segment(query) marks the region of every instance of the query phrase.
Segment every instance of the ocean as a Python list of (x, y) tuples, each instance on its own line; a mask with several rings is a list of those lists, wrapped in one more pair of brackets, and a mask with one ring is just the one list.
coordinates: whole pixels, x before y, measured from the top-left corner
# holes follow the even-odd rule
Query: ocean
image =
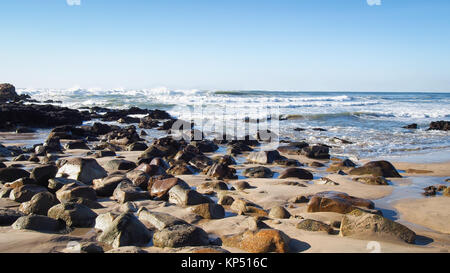
[[(244, 91), (172, 90), (165, 88), (130, 90), (70, 89), (65, 90), (47, 89), (18, 89), (18, 94), (29, 94), (34, 99), (42, 101), (49, 100), (62, 101), (56, 104), (74, 108), (98, 106), (112, 108), (128, 108), (134, 106), (150, 109), (159, 109), (168, 111), (172, 116), (186, 120), (193, 119), (211, 120), (217, 127), (226, 126), (229, 133), (229, 122), (234, 122), (233, 132), (243, 132), (245, 127), (256, 123), (257, 118), (261, 124), (267, 124), (268, 128), (276, 122), (276, 131), (282, 140), (303, 141), (310, 143), (321, 143), (333, 146), (332, 155), (354, 158), (372, 158), (377, 157), (450, 151), (450, 132), (440, 131), (427, 131), (430, 121), (446, 120), (450, 119), (450, 93), (365, 92), (305, 92), (283, 91)], [(401, 128), (412, 123), (417, 123), (420, 129), (412, 130)], [(335, 138), (343, 139), (352, 143), (343, 143)], [(321, 128), (325, 130), (317, 131), (312, 128)]]

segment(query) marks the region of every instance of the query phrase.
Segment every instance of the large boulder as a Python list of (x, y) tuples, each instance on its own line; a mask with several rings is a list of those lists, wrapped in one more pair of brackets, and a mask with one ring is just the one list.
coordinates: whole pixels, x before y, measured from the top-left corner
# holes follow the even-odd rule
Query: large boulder
[(289, 251), (289, 244), (290, 238), (285, 234), (281, 231), (274, 229), (262, 229), (258, 230), (249, 230), (242, 233), (236, 235), (226, 236), (221, 237), (222, 242), (223, 246), (238, 248), (250, 253), (267, 253), (272, 252), (281, 253), (285, 253)]
[[(132, 170), (126, 174), (126, 178), (130, 180), (133, 184), (134, 185), (144, 190), (147, 190), (148, 188), (148, 183), (151, 177), (152, 176), (143, 171), (139, 170)], [(150, 166), (158, 168), (160, 168), (161, 167), (157, 166), (150, 165)]]
[(188, 224), (183, 220), (181, 219), (166, 213), (150, 211), (148, 210), (144, 207), (142, 207), (138, 212), (139, 221), (140, 220), (149, 224), (158, 230), (162, 230), (168, 227), (176, 225), (184, 224)]
[(52, 193), (48, 192), (40, 192), (32, 197), (30, 201), (25, 202), (20, 205), (19, 210), (25, 214), (29, 215), (27, 214), (47, 215), (49, 209), (54, 206), (58, 204), (59, 202), (56, 197)]
[(273, 173), (269, 168), (261, 166), (257, 166), (259, 167), (253, 167), (245, 169), (242, 174), (247, 177), (260, 178), (269, 178), (273, 177)]
[(30, 178), (34, 179), (39, 185), (46, 187), (48, 186), (48, 181), (56, 176), (58, 169), (55, 165), (45, 165), (43, 166), (39, 166), (34, 168), (31, 173)]
[(367, 163), (361, 167), (353, 169), (348, 173), (351, 175), (367, 175), (380, 176), (387, 177), (398, 178), (402, 177), (391, 163), (387, 161), (373, 161)]
[(96, 191), (92, 188), (88, 186), (80, 186), (76, 183), (73, 183), (65, 185), (55, 193), (58, 200), (62, 203), (68, 202), (73, 199), (76, 198), (83, 198), (95, 201), (97, 200)]
[(286, 219), (290, 218), (291, 215), (284, 207), (280, 206), (276, 206), (272, 208), (271, 208), (268, 216), (271, 218), (277, 219)]
[(61, 220), (65, 222), (68, 227), (90, 227), (94, 226), (97, 215), (96, 213), (86, 206), (81, 204), (70, 202), (59, 204), (49, 209), (48, 216), (54, 219)]
[(168, 197), (168, 193), (171, 188), (177, 185), (179, 185), (184, 188), (189, 189), (190, 189), (190, 186), (184, 181), (178, 178), (172, 178), (164, 179), (160, 180), (156, 180), (151, 186), (149, 183), (149, 189), (151, 196), (151, 197), (155, 197), (161, 199), (165, 199)]
[(114, 191), (120, 183), (125, 181), (130, 182), (124, 175), (120, 174), (113, 174), (106, 177), (98, 179), (93, 180), (93, 189), (94, 189), (98, 196), (109, 197), (113, 195)]
[(31, 184), (27, 184), (19, 187), (14, 188), (11, 192), (9, 198), (14, 201), (21, 203), (26, 202), (31, 200), (33, 196), (41, 192), (47, 192), (47, 189), (41, 186)]
[(386, 239), (388, 240), (393, 239), (399, 239), (412, 244), (415, 242), (416, 235), (413, 231), (402, 225), (391, 220), (378, 215), (364, 212), (360, 210), (354, 210), (343, 217), (340, 228), (340, 235), (363, 239), (374, 238), (379, 240)]
[(151, 232), (146, 228), (144, 224), (137, 219), (132, 213), (124, 213), (119, 216), (113, 220), (113, 221), (103, 232), (98, 239), (100, 241), (108, 244), (115, 248), (126, 246), (145, 246), (149, 244), (151, 240)]
[(124, 182), (119, 183), (113, 193), (113, 197), (112, 198), (123, 204), (124, 203), (130, 201), (150, 199), (150, 195), (149, 195), (148, 191), (144, 191), (140, 188), (133, 185), (131, 182), (127, 181), (122, 181)]
[(186, 224), (180, 224), (178, 225), (173, 225), (158, 231), (154, 233), (153, 238), (153, 242), (154, 246), (159, 247), (167, 247), (172, 248), (190, 246), (197, 246), (208, 245), (209, 241), (208, 234), (202, 229), (198, 227), (192, 225)]
[(176, 204), (183, 207), (188, 206), (196, 205), (206, 203), (212, 203), (213, 201), (209, 198), (201, 194), (194, 190), (185, 188), (179, 185), (176, 185), (170, 189), (168, 193), (169, 193), (169, 202), (172, 203)]
[(58, 170), (57, 177), (64, 177), (80, 181), (86, 184), (91, 184), (94, 179), (102, 178), (107, 176), (107, 172), (99, 165), (95, 159), (89, 158), (72, 158), (67, 160), (67, 162)]
[(13, 182), (21, 178), (26, 178), (30, 177), (30, 173), (27, 171), (22, 169), (10, 167), (8, 168), (4, 168), (0, 169), (0, 182), (5, 183), (9, 182)]
[(177, 175), (183, 175), (190, 174), (194, 174), (196, 171), (193, 167), (185, 163), (180, 163), (172, 166), (166, 171), (168, 174)]
[(334, 212), (344, 214), (348, 213), (352, 211), (357, 208), (370, 209), (374, 209), (374, 203), (367, 199), (358, 198), (354, 197), (342, 192), (327, 191), (317, 193), (311, 197), (307, 207), (307, 212)]
[(333, 230), (331, 226), (319, 221), (311, 219), (306, 219), (304, 220), (303, 220), (297, 224), (297, 228), (300, 229), (308, 231), (316, 232), (323, 231), (329, 234), (333, 234)]
[(57, 178), (49, 179), (48, 184), (48, 189), (52, 192), (54, 193), (60, 189), (65, 185), (74, 183), (78, 185), (79, 186), (85, 186), (85, 184), (79, 181), (73, 179), (69, 179), (61, 177), (55, 177)]
[(274, 150), (270, 151), (263, 151), (250, 153), (246, 159), (250, 162), (261, 164), (272, 164), (274, 161), (283, 159), (286, 157), (281, 156), (278, 151)]
[(42, 231), (51, 232), (55, 232), (60, 230), (65, 227), (65, 222), (51, 218), (46, 216), (40, 215), (26, 215), (28, 216), (23, 216), (17, 219), (12, 225), (13, 229), (24, 230)]
[(300, 168), (288, 168), (281, 172), (278, 178), (281, 179), (292, 178), (305, 179), (309, 180), (313, 179), (313, 174), (310, 172), (304, 169)]

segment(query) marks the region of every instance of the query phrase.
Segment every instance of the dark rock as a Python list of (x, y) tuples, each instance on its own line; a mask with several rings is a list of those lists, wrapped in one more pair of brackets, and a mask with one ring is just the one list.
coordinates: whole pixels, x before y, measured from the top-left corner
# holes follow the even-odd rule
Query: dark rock
[(316, 232), (319, 231), (323, 231), (329, 233), (327, 234), (332, 234), (333, 232), (333, 230), (331, 226), (319, 221), (311, 219), (306, 219), (297, 224), (297, 228), (304, 230)]
[(95, 157), (98, 158), (107, 157), (111, 157), (116, 156), (116, 153), (114, 151), (106, 150), (100, 150), (102, 151), (98, 151), (95, 153)]
[(251, 162), (262, 164), (270, 164), (277, 160), (281, 160), (286, 158), (282, 156), (281, 156), (278, 151), (274, 150), (272, 151), (263, 151), (250, 153), (247, 158), (248, 161)]
[(0, 226), (9, 226), (13, 224), (19, 217), (23, 216), (23, 214), (15, 210), (6, 208), (0, 208)]
[(0, 169), (0, 181), (4, 183), (7, 182), (13, 182), (21, 178), (26, 178), (30, 177), (30, 173), (22, 169), (9, 167), (10, 168), (4, 168)]
[(126, 171), (131, 170), (137, 167), (135, 163), (131, 161), (120, 159), (115, 159), (108, 161), (105, 166), (104, 166), (107, 171), (112, 172), (116, 171), (125, 170)]
[(300, 154), (301, 154), (309, 158), (318, 159), (328, 159), (330, 158), (329, 149), (327, 146), (319, 145), (314, 145), (316, 146), (311, 146), (305, 147), (301, 149)]
[(171, 167), (166, 171), (168, 174), (177, 175), (193, 174), (197, 172), (198, 171), (194, 169), (194, 167), (189, 165), (185, 163), (180, 163), (182, 164), (178, 164), (174, 165)]
[[(142, 189), (143, 190), (147, 190), (148, 188), (148, 182), (151, 176), (148, 174), (142, 171), (138, 170), (134, 170), (127, 173), (126, 176), (132, 183), (133, 185), (138, 187)], [(156, 168), (158, 168), (158, 166), (153, 166)]]
[(410, 124), (403, 127), (401, 128), (410, 129), (418, 129), (418, 125), (415, 123), (411, 124)]
[(291, 214), (283, 207), (281, 206), (276, 206), (272, 208), (271, 209), (268, 216), (271, 218), (286, 219), (290, 218)]
[(66, 143), (64, 147), (66, 149), (77, 149), (86, 150), (90, 150), (90, 149), (86, 143), (84, 141), (80, 140), (75, 140), (77, 141), (71, 141)]
[(306, 179), (310, 180), (314, 178), (313, 177), (312, 173), (304, 169), (298, 168), (289, 168), (280, 173), (279, 179), (293, 178)]
[(247, 177), (260, 178), (269, 178), (273, 177), (273, 173), (269, 168), (261, 166), (257, 167), (253, 167), (245, 169), (242, 174)]
[(374, 209), (374, 203), (370, 200), (358, 198), (351, 196), (345, 193), (339, 192), (328, 191), (324, 192), (317, 193), (310, 198), (307, 209), (308, 212), (334, 212), (344, 214), (352, 211), (357, 208), (370, 209)]
[(151, 197), (156, 197), (162, 199), (167, 199), (169, 190), (176, 185), (179, 185), (184, 188), (189, 189), (190, 189), (190, 186), (184, 181), (178, 178), (172, 178), (164, 179), (160, 180), (156, 180), (150, 187), (150, 182), (149, 185), (149, 192), (150, 190)]
[(79, 184), (75, 183), (70, 183), (72, 184), (67, 184), (57, 191), (56, 194), (57, 199), (62, 203), (64, 203), (68, 202), (72, 199), (80, 197), (83, 198), (95, 201), (97, 200), (96, 191), (92, 188), (88, 186), (80, 186)]
[(450, 121), (437, 121), (435, 122), (431, 122), (428, 130), (441, 130), (446, 131), (450, 130)]
[(85, 186), (85, 184), (79, 181), (71, 179), (69, 179), (61, 177), (56, 177), (58, 178), (49, 179), (48, 188), (51, 192), (55, 192), (62, 188), (65, 185), (73, 183), (77, 184), (79, 186)]
[(237, 178), (236, 174), (235, 176), (236, 170), (223, 163), (214, 163), (208, 170), (206, 174), (209, 177), (217, 179), (237, 179)]
[(41, 192), (47, 192), (47, 189), (41, 186), (31, 184), (27, 184), (13, 189), (10, 194), (10, 199), (17, 202), (21, 203), (26, 202), (31, 200), (33, 196)]
[(145, 143), (139, 142), (135, 142), (137, 143), (133, 143), (127, 146), (127, 150), (130, 151), (145, 151), (148, 147)]
[(58, 168), (54, 165), (45, 165), (43, 166), (39, 166), (34, 168), (31, 173), (30, 178), (36, 180), (37, 184), (42, 186), (47, 187), (49, 179), (55, 178), (56, 175), (58, 171)]

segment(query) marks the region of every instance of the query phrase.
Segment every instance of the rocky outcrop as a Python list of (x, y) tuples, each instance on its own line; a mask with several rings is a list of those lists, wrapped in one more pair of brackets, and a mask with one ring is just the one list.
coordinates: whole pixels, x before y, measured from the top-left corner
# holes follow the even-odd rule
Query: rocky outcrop
[(330, 157), (329, 151), (329, 147), (322, 145), (314, 145), (316, 146), (311, 146), (305, 147), (301, 149), (300, 154), (301, 154), (309, 158), (316, 159), (329, 159)]
[(43, 166), (39, 166), (34, 168), (31, 172), (30, 178), (35, 180), (39, 186), (40, 185), (46, 187), (48, 186), (48, 180), (54, 178), (58, 172), (58, 168), (54, 165), (45, 165)]
[(0, 169), (0, 182), (5, 183), (9, 182), (13, 182), (21, 178), (26, 178), (30, 177), (30, 173), (28, 171), (18, 168), (8, 167), (10, 168), (4, 168)]
[(13, 101), (19, 100), (22, 98), (16, 93), (15, 88), (13, 85), (5, 83), (1, 83), (3, 84), (0, 84), (0, 102)]
[(399, 239), (412, 244), (415, 242), (416, 234), (406, 227), (389, 219), (383, 217), (379, 215), (364, 212), (360, 210), (354, 210), (343, 217), (340, 228), (340, 236), (348, 236), (367, 240), (369, 238), (375, 238), (379, 240), (386, 239)]
[(86, 184), (92, 184), (92, 180), (106, 177), (107, 175), (106, 171), (99, 165), (95, 159), (89, 158), (72, 158), (67, 160), (67, 162), (58, 170), (57, 177), (63, 177), (80, 181)]
[(436, 130), (449, 131), (450, 129), (450, 121), (437, 121), (435, 122), (431, 122), (428, 130)]

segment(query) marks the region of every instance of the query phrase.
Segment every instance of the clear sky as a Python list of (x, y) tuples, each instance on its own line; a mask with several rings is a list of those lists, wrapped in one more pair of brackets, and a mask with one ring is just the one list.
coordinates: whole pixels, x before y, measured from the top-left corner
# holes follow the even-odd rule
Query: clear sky
[(77, 0), (0, 0), (0, 82), (10, 82), (18, 87), (67, 88), (78, 86), (84, 88), (149, 88), (163, 86), (179, 89), (302, 90), (359, 91), (450, 91), (450, 0), (444, 0), (81, 0), (80, 5), (68, 5)]

